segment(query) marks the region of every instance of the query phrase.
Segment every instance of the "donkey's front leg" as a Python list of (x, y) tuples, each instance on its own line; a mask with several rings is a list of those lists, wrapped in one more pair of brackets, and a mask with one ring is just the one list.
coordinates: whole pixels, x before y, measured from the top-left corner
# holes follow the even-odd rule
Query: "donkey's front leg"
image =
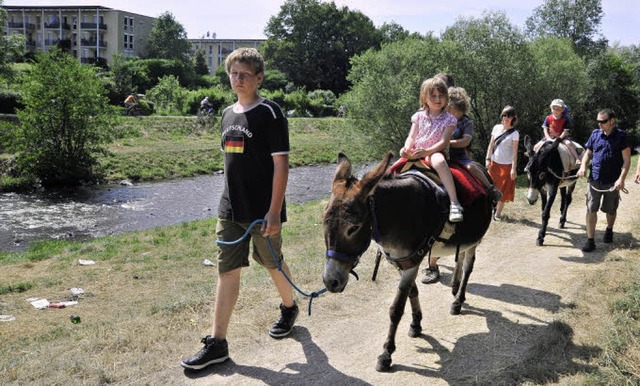
[(414, 282), (410, 289), (409, 295), (408, 295), (412, 311), (412, 323), (411, 323), (408, 335), (413, 338), (421, 335), (422, 329), (421, 325), (422, 315), (421, 307), (419, 301), (419, 293), (417, 285)]
[(376, 370), (380, 372), (385, 372), (390, 370), (392, 361), (391, 356), (396, 349), (395, 340), (398, 325), (403, 315), (407, 299), (412, 286), (415, 287), (415, 280), (417, 276), (419, 265), (412, 268), (400, 271), (401, 276), (396, 295), (390, 309), (390, 325), (388, 331), (387, 338), (383, 346), (383, 353), (378, 358)]
[(544, 243), (544, 239), (545, 237), (552, 206), (556, 196), (558, 187), (556, 184), (548, 188), (547, 195), (547, 199), (542, 201), (542, 223), (538, 235), (536, 242), (536, 246), (542, 246)]

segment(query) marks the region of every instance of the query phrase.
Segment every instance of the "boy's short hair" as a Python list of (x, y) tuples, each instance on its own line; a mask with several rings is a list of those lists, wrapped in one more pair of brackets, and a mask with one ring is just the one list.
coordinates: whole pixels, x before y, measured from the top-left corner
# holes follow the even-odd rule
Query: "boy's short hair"
[(460, 112), (465, 115), (468, 113), (470, 106), (470, 99), (465, 89), (461, 87), (449, 87), (448, 91), (449, 99), (448, 106), (454, 108)]
[(439, 91), (444, 96), (445, 100), (444, 106), (446, 107), (448, 103), (449, 99), (448, 92), (448, 88), (446, 84), (442, 79), (435, 77), (426, 79), (422, 84), (420, 91), (420, 107), (424, 109), (428, 108), (427, 102), (430, 96), (434, 90)]
[(230, 53), (225, 60), (225, 69), (228, 75), (230, 72), (232, 64), (238, 63), (249, 64), (254, 68), (255, 74), (264, 73), (264, 60), (261, 54), (254, 48), (250, 48), (242, 47), (244, 48), (239, 48)]

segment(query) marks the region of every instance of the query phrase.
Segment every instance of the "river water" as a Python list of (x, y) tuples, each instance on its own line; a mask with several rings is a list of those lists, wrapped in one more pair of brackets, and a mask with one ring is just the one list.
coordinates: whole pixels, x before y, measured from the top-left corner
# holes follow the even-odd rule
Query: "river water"
[[(141, 183), (130, 186), (119, 185), (86, 187), (70, 190), (49, 191), (35, 194), (0, 193), (0, 250), (9, 251), (23, 250), (32, 242), (38, 240), (63, 239), (81, 240), (197, 220), (217, 215), (217, 206), (224, 184), (223, 175), (210, 175), (201, 177), (150, 183)], [(302, 203), (330, 196), (330, 185), (336, 165), (324, 165), (299, 167), (291, 169), (286, 194), (286, 203)], [(370, 166), (365, 165), (354, 169), (359, 175)]]

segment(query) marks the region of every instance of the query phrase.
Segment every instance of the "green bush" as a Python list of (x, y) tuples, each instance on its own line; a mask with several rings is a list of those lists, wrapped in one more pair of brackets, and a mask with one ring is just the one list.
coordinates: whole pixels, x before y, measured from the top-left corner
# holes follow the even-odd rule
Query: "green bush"
[(277, 103), (284, 111), (285, 99), (285, 95), (284, 91), (279, 89), (279, 90), (272, 91), (261, 89), (260, 91), (260, 95), (267, 99), (268, 99)]
[(218, 114), (227, 106), (233, 103), (235, 97), (232, 92), (223, 90), (217, 87), (211, 87), (213, 88), (195, 90), (188, 93), (186, 104), (186, 113), (190, 115), (196, 115), (200, 107), (200, 103), (205, 97), (209, 97), (209, 101), (213, 106), (215, 113)]
[(308, 117), (312, 114), (310, 113), (311, 107), (311, 102), (307, 94), (304, 90), (296, 90), (286, 95), (285, 98), (283, 109), (288, 115), (295, 117)]
[(73, 185), (94, 181), (97, 177), (94, 169), (97, 164), (97, 154), (105, 151), (105, 144), (109, 142), (114, 113), (108, 104), (106, 91), (98, 78), (94, 67), (81, 65), (75, 58), (55, 50), (49, 54), (40, 54), (31, 75), (31, 81), (25, 84), (23, 98), (26, 107), (18, 112), (21, 131), (21, 151), (18, 158), (18, 165), (24, 175), (38, 178), (43, 186), (64, 185)]

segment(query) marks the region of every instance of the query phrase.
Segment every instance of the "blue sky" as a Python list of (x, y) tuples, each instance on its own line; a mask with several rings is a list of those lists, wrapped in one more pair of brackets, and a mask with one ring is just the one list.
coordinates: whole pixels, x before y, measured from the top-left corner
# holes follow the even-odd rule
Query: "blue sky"
[[(185, 28), (190, 38), (198, 38), (209, 32), (216, 33), (218, 38), (231, 39), (242, 39), (265, 38), (263, 31), (270, 17), (278, 13), (285, 0), (234, 0), (230, 1), (162, 0), (106, 0), (102, 1), (42, 0), (5, 0), (4, 5), (100, 5), (155, 17), (169, 10)], [(449, 0), (445, 1), (415, 0), (334, 0), (338, 6), (346, 6), (353, 10), (359, 10), (373, 20), (376, 26), (395, 21), (409, 31), (423, 33), (433, 31), (437, 36), (460, 17), (480, 17), (485, 10), (504, 11), (512, 22), (521, 27), (536, 7), (542, 4), (543, 0)], [(611, 44), (618, 42), (623, 45), (640, 45), (640, 0), (602, 0), (604, 15), (601, 31)]]

